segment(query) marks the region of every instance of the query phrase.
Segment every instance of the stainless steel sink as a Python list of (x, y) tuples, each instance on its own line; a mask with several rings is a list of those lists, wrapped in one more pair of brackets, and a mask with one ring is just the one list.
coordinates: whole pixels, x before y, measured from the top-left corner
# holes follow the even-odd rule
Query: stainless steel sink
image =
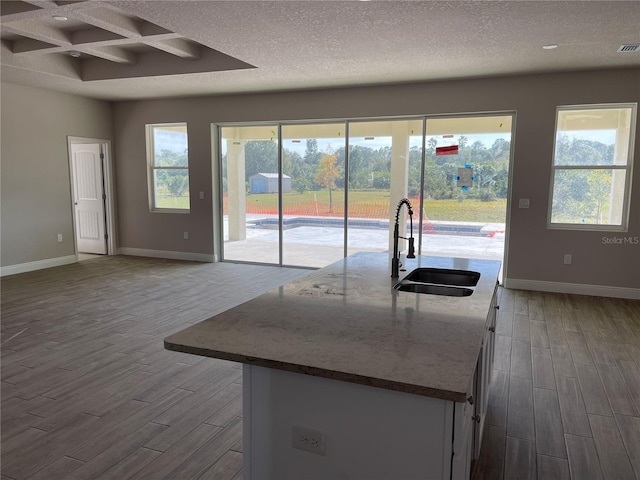
[(469, 296), (475, 291), (470, 288), (451, 286), (420, 283), (402, 283), (402, 282), (395, 286), (395, 288), (400, 291), (437, 295), (462, 297), (465, 296)]
[(414, 282), (433, 284), (458, 286), (463, 287), (471, 287), (477, 285), (481, 273), (473, 271), (451, 269), (429, 268), (417, 268), (407, 275), (403, 280)]
[(394, 286), (395, 290), (406, 292), (419, 293), (437, 295), (462, 297), (472, 295), (477, 284), (480, 278), (480, 272), (452, 269), (430, 268), (417, 268), (408, 274), (404, 279)]

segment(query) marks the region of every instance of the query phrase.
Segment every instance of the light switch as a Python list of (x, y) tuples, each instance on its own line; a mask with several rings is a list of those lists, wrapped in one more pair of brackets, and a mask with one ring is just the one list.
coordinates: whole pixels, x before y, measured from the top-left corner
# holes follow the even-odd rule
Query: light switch
[(530, 204), (530, 200), (528, 199), (519, 199), (519, 208), (529, 208)]
[(199, 193), (199, 197), (202, 201), (205, 197), (205, 195), (203, 191), (200, 191)]

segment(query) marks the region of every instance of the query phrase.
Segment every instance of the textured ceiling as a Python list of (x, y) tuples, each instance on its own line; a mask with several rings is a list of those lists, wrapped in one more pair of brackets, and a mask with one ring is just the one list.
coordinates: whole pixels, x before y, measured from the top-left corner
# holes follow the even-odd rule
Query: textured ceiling
[[(51, 1), (11, 1), (1, 0), (2, 80), (110, 100), (269, 91), (495, 76), (513, 74), (640, 66), (640, 51), (618, 53), (620, 45), (640, 43), (640, 1), (325, 1), (219, 1), (171, 0)], [(544, 50), (546, 44), (558, 44), (556, 49)], [(81, 52), (79, 58), (70, 57), (69, 51)], [(53, 20), (53, 16), (67, 16), (67, 21)]]

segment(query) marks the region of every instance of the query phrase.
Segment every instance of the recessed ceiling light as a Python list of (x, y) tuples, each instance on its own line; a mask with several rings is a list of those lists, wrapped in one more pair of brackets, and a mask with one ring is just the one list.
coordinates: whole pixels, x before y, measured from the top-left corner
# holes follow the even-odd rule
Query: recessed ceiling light
[(54, 18), (52, 19), (63, 22), (68, 20), (69, 19), (65, 16), (60, 15), (56, 15), (52, 17)]
[(548, 44), (541, 47), (544, 49), (549, 50), (557, 48), (559, 46), (556, 44)]
[(81, 52), (72, 50), (68, 52), (71, 57), (78, 58), (81, 56)]

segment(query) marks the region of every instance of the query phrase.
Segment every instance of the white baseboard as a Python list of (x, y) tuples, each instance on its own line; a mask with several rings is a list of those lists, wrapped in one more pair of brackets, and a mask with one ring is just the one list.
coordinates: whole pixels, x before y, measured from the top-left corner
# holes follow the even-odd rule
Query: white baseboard
[(202, 262), (209, 263), (213, 263), (217, 261), (217, 255), (185, 252), (158, 250), (144, 249), (125, 247), (120, 247), (117, 252), (122, 255), (126, 255), (148, 257), (169, 259)]
[(504, 278), (503, 286), (508, 289), (515, 289), (574, 294), (616, 298), (640, 299), (640, 288), (619, 287), (595, 285), (566, 283), (557, 282), (513, 279)]
[(59, 257), (36, 261), (19, 264), (0, 267), (0, 276), (4, 277), (5, 276), (23, 273), (38, 270), (60, 266), (70, 264), (77, 262), (77, 258), (75, 254), (62, 257)]

